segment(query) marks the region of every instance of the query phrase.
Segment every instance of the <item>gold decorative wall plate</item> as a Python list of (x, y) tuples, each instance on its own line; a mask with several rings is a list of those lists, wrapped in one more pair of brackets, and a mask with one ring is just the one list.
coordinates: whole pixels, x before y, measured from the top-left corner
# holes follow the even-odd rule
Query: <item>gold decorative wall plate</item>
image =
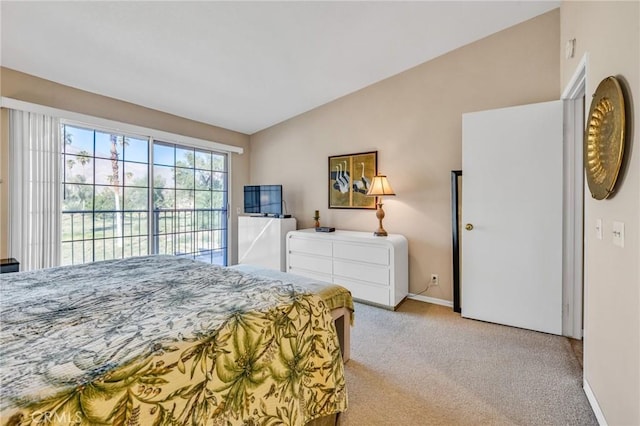
[(600, 200), (608, 198), (613, 192), (622, 163), (624, 149), (625, 127), (625, 112), (624, 99), (620, 84), (615, 77), (608, 77), (600, 82), (593, 97), (590, 108), (584, 140), (584, 162), (588, 186), (593, 198)]

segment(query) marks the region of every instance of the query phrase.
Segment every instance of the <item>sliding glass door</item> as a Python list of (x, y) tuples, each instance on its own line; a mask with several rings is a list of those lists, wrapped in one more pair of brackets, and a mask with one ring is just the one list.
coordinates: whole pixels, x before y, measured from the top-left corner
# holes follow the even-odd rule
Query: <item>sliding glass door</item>
[(228, 170), (227, 154), (152, 140), (147, 138), (65, 124), (63, 128), (64, 140), (62, 159), (64, 164), (62, 216), (62, 264), (75, 264), (149, 254), (168, 254), (185, 256), (220, 265), (227, 265), (227, 236)]
[(161, 254), (175, 254), (221, 265), (227, 265), (227, 187), (228, 179), (226, 155), (162, 142), (155, 142), (153, 149), (153, 209), (154, 219), (153, 242), (153, 252)]

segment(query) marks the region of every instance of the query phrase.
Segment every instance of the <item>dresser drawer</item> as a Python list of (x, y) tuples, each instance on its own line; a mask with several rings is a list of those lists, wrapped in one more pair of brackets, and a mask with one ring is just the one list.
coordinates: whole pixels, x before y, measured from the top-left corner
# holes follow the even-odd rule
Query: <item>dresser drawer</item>
[(299, 275), (321, 281), (328, 282), (332, 282), (332, 275), (303, 269), (299, 269), (295, 267), (290, 267), (287, 272), (293, 274)]
[(334, 258), (358, 261), (388, 266), (390, 261), (389, 250), (387, 247), (379, 247), (357, 244), (353, 244), (338, 242), (334, 242), (333, 253)]
[(364, 301), (372, 302), (378, 304), (388, 306), (394, 306), (390, 298), (390, 289), (387, 287), (382, 287), (340, 277), (335, 276), (333, 283), (345, 287), (352, 293), (352, 297)]
[(333, 273), (338, 280), (341, 277), (350, 278), (365, 281), (384, 286), (388, 286), (390, 283), (390, 273), (388, 267), (369, 264), (366, 265), (359, 263), (334, 259), (333, 264)]
[(316, 239), (310, 239), (291, 237), (290, 236), (288, 248), (290, 252), (294, 253), (296, 252), (330, 257), (332, 254), (332, 241), (324, 241)]
[(331, 258), (326, 258), (310, 256), (299, 254), (290, 253), (288, 266), (290, 273), (292, 269), (301, 269), (331, 275), (332, 273), (332, 262)]

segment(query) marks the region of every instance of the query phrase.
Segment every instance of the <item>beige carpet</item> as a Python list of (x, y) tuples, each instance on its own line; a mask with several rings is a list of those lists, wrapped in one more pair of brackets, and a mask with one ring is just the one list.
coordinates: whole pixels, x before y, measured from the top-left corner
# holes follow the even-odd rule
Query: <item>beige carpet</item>
[(356, 305), (355, 325), (352, 331), (351, 360), (345, 365), (350, 407), (340, 418), (339, 426), (404, 425), (598, 425), (582, 389), (582, 370), (567, 338), (461, 318), (449, 308), (407, 299), (396, 313), (361, 304)]

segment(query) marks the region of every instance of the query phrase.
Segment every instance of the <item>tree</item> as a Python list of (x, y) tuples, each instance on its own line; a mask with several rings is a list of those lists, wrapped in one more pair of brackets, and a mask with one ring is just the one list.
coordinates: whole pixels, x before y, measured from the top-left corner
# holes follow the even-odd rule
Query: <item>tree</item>
[[(128, 144), (128, 138), (113, 134), (109, 134), (110, 146), (111, 174), (107, 177), (113, 197), (114, 202), (112, 206), (104, 199), (104, 193), (96, 193), (94, 197), (94, 206), (96, 210), (116, 210), (116, 235), (122, 236), (122, 215), (118, 212), (122, 209), (120, 200), (121, 194), (121, 184), (119, 176), (119, 166), (120, 154), (119, 149)], [(70, 159), (67, 160), (67, 169), (71, 171), (77, 162), (81, 164), (83, 168), (91, 161), (91, 154), (84, 150), (76, 153), (76, 160)], [(82, 208), (84, 209), (85, 202), (89, 195), (89, 191), (71, 190), (72, 196), (82, 197)], [(71, 133), (65, 132), (64, 139), (64, 143), (68, 145), (73, 144), (73, 138)], [(87, 181), (84, 175), (77, 175), (68, 180), (76, 181), (82, 183)], [(116, 244), (121, 245), (120, 239), (118, 239)]]
[[(123, 235), (122, 220), (120, 201), (120, 190), (119, 167), (119, 156), (118, 147), (119, 145), (123, 147), (129, 144), (127, 138), (111, 134), (110, 137), (110, 156), (112, 169), (112, 173), (108, 178), (114, 195), (114, 199), (116, 220), (116, 235), (119, 236)], [(118, 247), (121, 247), (122, 242), (118, 237), (117, 242)]]
[[(197, 210), (209, 210), (223, 204), (222, 200), (223, 196), (220, 192), (211, 192), (218, 190), (222, 191), (224, 187), (223, 179), (220, 174), (211, 171), (212, 166), (210, 157), (206, 160), (201, 156), (197, 156), (193, 150), (185, 155), (185, 158), (176, 161), (175, 174), (176, 187), (181, 188), (190, 189), (190, 196), (186, 199), (185, 192), (181, 192), (176, 201), (176, 208), (183, 207), (194, 208)], [(196, 229), (209, 229), (215, 225), (217, 215), (201, 214), (196, 214), (194, 218), (195, 222), (194, 224)]]
[(164, 189), (162, 189), (166, 187), (166, 182), (163, 176), (157, 174), (154, 178), (152, 193), (153, 197), (153, 209), (156, 210), (164, 209), (173, 208), (173, 203), (165, 197)]
[[(77, 160), (73, 160), (72, 158), (67, 159), (67, 170), (72, 171), (77, 162), (82, 166), (82, 173), (67, 177), (67, 182), (72, 182), (80, 185), (74, 185), (67, 183), (65, 190), (65, 204), (68, 210), (85, 210), (86, 206), (86, 202), (92, 198), (93, 194), (92, 188), (86, 184), (85, 166), (91, 162), (91, 154), (84, 150), (76, 155)], [(66, 139), (67, 143), (71, 143), (71, 136), (69, 133)]]

